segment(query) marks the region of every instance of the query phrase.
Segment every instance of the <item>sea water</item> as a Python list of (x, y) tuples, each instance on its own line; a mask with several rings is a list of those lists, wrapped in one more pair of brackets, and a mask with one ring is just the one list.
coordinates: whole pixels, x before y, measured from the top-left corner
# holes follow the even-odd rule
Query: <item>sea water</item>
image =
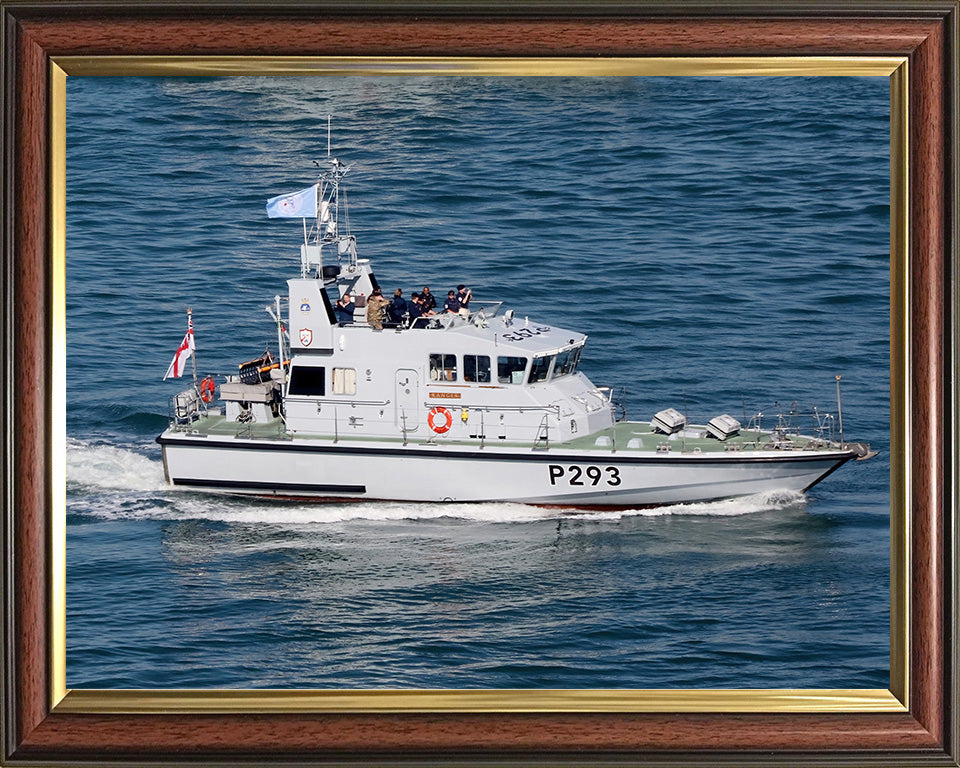
[[(886, 78), (362, 78), (69, 78), (67, 85), (67, 682), (70, 687), (503, 688), (886, 687), (889, 675), (889, 86)], [(266, 219), (266, 199), (311, 185), (327, 155), (327, 115), (332, 115), (332, 152), (349, 164), (350, 224), (386, 292), (430, 287), (438, 296), (462, 281), (478, 300), (501, 300), (524, 316), (588, 333), (580, 368), (597, 384), (615, 387), (633, 420), (673, 406), (700, 424), (722, 412), (748, 419), (760, 412), (765, 427), (793, 408), (836, 415), (836, 374), (842, 377), (844, 437), (870, 442), (881, 456), (845, 466), (805, 494), (773, 493), (732, 501), (583, 514), (511, 504), (287, 503), (193, 493), (166, 487), (156, 437), (167, 425), (168, 400), (185, 382), (161, 380), (193, 312), (199, 372), (229, 372), (275, 343), (275, 328), (264, 309), (298, 271), (301, 222)]]

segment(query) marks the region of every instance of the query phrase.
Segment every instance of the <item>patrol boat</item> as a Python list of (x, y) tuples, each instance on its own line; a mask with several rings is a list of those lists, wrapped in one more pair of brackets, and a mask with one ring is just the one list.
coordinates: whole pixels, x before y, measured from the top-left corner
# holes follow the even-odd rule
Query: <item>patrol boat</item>
[[(580, 369), (587, 337), (583, 333), (520, 317), (500, 302), (471, 301), (465, 310), (391, 323), (367, 319), (366, 303), (379, 287), (369, 260), (358, 258), (356, 237), (349, 231), (342, 182), (350, 168), (328, 156), (329, 167), (312, 187), (267, 202), (270, 217), (304, 217), (304, 241), (300, 248), (300, 276), (287, 280), (286, 308), (279, 295), (267, 309), (276, 325), (277, 351), (239, 365), (236, 374), (199, 378), (193, 355), (193, 385), (171, 398), (170, 425), (159, 437), (166, 480), (175, 486), (207, 491), (314, 500), (393, 500), (427, 502), (506, 501), (577, 508), (632, 508), (714, 500), (780, 490), (805, 491), (849, 461), (874, 456), (868, 445), (844, 441), (841, 420), (817, 412), (812, 435), (799, 434), (795, 413), (780, 415), (773, 429), (761, 429), (760, 414), (743, 424), (727, 413), (695, 426), (674, 408), (665, 408), (647, 422), (621, 420), (610, 388), (594, 385)], [(193, 350), (193, 320), (167, 375), (180, 376)], [(339, 320), (333, 303), (348, 293), (355, 298), (353, 316)]]

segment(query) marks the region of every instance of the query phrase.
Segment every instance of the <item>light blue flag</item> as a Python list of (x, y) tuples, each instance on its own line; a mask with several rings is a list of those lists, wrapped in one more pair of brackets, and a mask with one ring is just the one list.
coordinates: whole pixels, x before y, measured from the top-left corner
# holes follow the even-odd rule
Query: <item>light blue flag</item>
[(282, 195), (269, 199), (265, 207), (269, 218), (312, 218), (316, 217), (317, 201), (317, 184), (295, 193)]

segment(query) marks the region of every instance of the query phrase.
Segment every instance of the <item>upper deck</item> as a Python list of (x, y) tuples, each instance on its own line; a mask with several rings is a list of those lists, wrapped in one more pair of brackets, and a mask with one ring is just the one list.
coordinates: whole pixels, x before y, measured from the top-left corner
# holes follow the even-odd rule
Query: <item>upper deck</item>
[(536, 355), (556, 354), (571, 347), (582, 347), (588, 337), (583, 333), (524, 318), (520, 319), (509, 315), (488, 318), (480, 311), (471, 313), (469, 318), (452, 314), (439, 315), (411, 325), (406, 322), (397, 324), (387, 322), (382, 329), (375, 328), (365, 321), (356, 321), (352, 323), (336, 323), (335, 332), (347, 333), (362, 343), (365, 334), (393, 334), (393, 338), (399, 342), (398, 346), (419, 340), (437, 343), (440, 336), (444, 336), (444, 343), (455, 343), (473, 347), (477, 341), (493, 343), (504, 348), (504, 354), (509, 352)]

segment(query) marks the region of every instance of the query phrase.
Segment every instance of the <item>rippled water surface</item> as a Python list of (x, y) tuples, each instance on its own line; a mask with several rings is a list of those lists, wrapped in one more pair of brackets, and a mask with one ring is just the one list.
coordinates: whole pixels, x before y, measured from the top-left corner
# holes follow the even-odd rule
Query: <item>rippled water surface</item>
[[(70, 687), (371, 687), (518, 688), (886, 687), (889, 667), (889, 240), (888, 81), (883, 78), (77, 78), (68, 78), (67, 262), (68, 406), (67, 676)], [(471, 285), (478, 299), (502, 299), (522, 316), (560, 322), (590, 335), (580, 368), (597, 384), (622, 388), (631, 419), (674, 406), (699, 422), (721, 413), (774, 413), (793, 404), (835, 412), (834, 374), (843, 374), (846, 437), (872, 442), (880, 457), (845, 467), (805, 495), (777, 493), (729, 502), (580, 515), (503, 503), (299, 505), (193, 494), (165, 487), (156, 436), (167, 424), (167, 401), (179, 386), (161, 381), (193, 308), (201, 370), (229, 371), (273, 341), (266, 306), (299, 268), (300, 221), (267, 220), (265, 199), (309, 185), (326, 151), (326, 115), (333, 114), (333, 151), (350, 164), (351, 226), (385, 289)]]

